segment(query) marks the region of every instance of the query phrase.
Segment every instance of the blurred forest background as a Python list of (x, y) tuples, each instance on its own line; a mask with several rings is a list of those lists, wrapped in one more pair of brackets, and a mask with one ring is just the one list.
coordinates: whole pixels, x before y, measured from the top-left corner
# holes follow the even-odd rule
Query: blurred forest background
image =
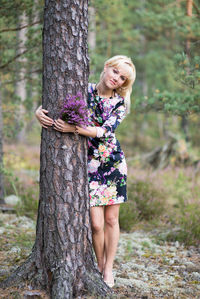
[[(129, 231), (141, 226), (150, 229), (155, 226), (169, 229), (168, 233), (159, 237), (161, 242), (163, 239), (183, 241), (187, 244), (198, 244), (200, 239), (200, 140), (199, 135), (200, 119), (199, 115), (200, 109), (200, 0), (161, 0), (157, 1), (115, 0), (91, 0), (89, 10), (89, 30), (90, 82), (97, 82), (105, 60), (113, 55), (122, 54), (131, 57), (136, 67), (137, 77), (133, 88), (131, 113), (124, 121), (118, 130), (117, 135), (125, 152), (129, 170), (129, 202), (121, 207), (120, 221), (121, 229)], [(40, 135), (41, 129), (34, 116), (35, 109), (41, 104), (42, 90), (42, 33), (44, 0), (17, 0), (13, 1), (1, 0), (0, 33), (0, 48), (1, 52), (0, 63), (0, 159), (1, 169), (0, 180), (0, 198), (6, 198), (13, 194), (20, 199), (15, 207), (17, 214), (24, 215), (35, 219), (37, 215)]]

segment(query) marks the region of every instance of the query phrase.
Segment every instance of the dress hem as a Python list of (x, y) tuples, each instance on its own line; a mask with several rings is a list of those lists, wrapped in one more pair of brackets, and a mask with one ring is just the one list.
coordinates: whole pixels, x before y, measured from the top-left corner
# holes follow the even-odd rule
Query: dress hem
[(109, 206), (119, 204), (125, 203), (128, 201), (120, 201), (122, 202), (117, 202), (110, 204), (104, 204), (94, 205), (90, 205), (90, 207), (94, 207), (105, 206)]

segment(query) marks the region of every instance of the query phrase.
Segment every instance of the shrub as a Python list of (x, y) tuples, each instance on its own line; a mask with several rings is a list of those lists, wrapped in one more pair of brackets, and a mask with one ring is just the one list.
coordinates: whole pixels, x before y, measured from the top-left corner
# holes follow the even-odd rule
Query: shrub
[(158, 189), (153, 185), (151, 181), (146, 181), (136, 180), (133, 182), (129, 182), (128, 195), (128, 199), (129, 197), (127, 204), (121, 205), (120, 212), (120, 227), (125, 230), (130, 231), (133, 225), (137, 222), (142, 220), (146, 220), (148, 221), (160, 216), (164, 212), (165, 206), (165, 197), (166, 199), (165, 193)]
[(174, 241), (179, 240), (177, 241), (183, 242), (187, 245), (199, 245), (200, 243), (200, 221), (199, 223), (200, 215), (200, 204), (196, 202), (188, 204), (183, 204), (180, 210), (180, 214), (179, 214), (176, 219), (177, 224), (180, 228), (174, 232), (175, 231), (173, 231), (168, 234), (166, 239), (169, 241)]
[(134, 201), (128, 201), (127, 203), (123, 204), (120, 205), (120, 210), (119, 219), (120, 227), (124, 230), (129, 231), (127, 232), (131, 231), (131, 230), (134, 225), (134, 224), (138, 222), (138, 215), (136, 205)]
[(22, 216), (24, 215), (25, 216), (29, 217), (34, 220), (36, 219), (38, 207), (39, 189), (38, 185), (34, 187), (31, 187), (21, 190), (21, 192), (19, 192), (19, 195), (21, 199), (21, 203), (16, 206), (15, 207), (17, 215)]

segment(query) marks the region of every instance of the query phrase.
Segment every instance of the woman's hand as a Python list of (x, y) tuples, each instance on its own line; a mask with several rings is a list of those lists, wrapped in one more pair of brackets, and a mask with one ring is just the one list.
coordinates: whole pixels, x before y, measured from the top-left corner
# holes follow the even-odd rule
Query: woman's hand
[(46, 115), (49, 112), (46, 110), (41, 108), (43, 107), (41, 105), (36, 111), (35, 113), (36, 117), (40, 123), (42, 127), (47, 128), (49, 127), (47, 126), (52, 126), (54, 123), (53, 119), (52, 119)]
[(67, 133), (71, 133), (69, 132), (74, 133), (75, 131), (75, 126), (73, 125), (71, 125), (60, 119), (58, 119), (54, 121), (54, 129), (60, 132)]

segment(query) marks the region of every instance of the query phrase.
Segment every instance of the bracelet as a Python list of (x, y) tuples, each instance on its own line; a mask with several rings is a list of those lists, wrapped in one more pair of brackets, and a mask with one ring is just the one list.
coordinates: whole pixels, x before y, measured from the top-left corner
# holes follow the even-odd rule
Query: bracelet
[(100, 138), (104, 136), (106, 130), (105, 129), (105, 128), (100, 127), (96, 127), (96, 133), (97, 131), (96, 136), (98, 138)]
[(75, 124), (75, 129), (74, 133), (75, 135), (79, 135), (78, 129), (76, 125)]

